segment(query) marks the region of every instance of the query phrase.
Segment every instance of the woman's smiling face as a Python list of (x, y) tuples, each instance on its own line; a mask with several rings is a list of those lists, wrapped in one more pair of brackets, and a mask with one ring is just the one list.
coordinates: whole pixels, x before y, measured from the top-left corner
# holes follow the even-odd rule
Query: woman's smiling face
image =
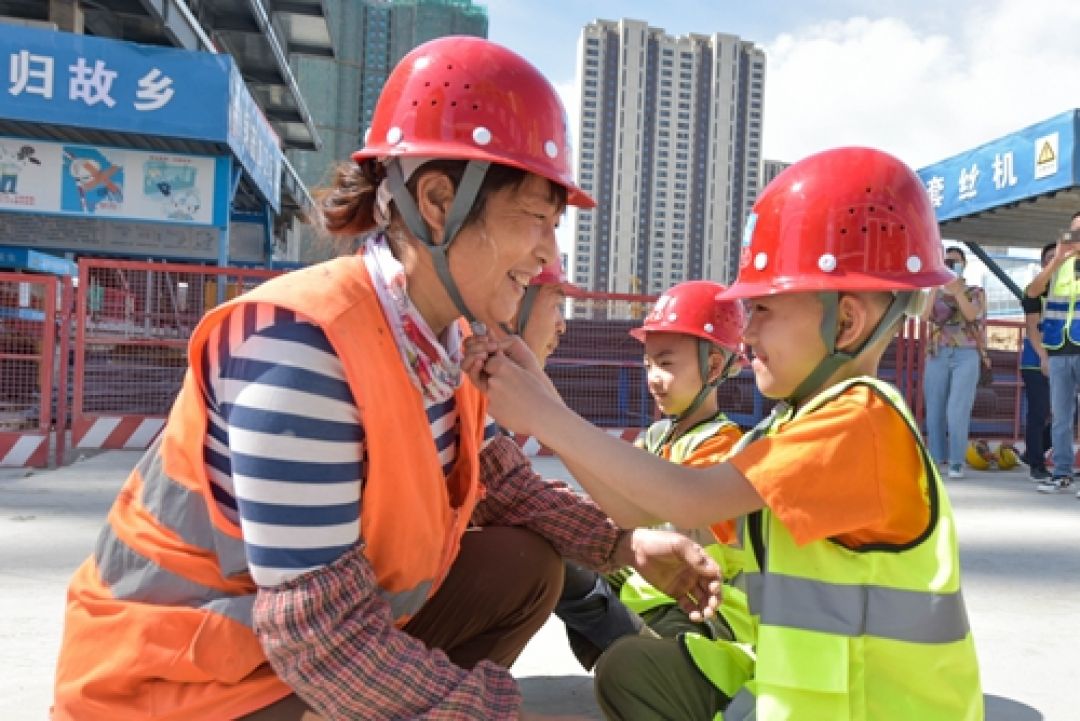
[(564, 209), (550, 182), (542, 177), (530, 174), (520, 184), (507, 186), (491, 193), (486, 199), (482, 213), (477, 220), (463, 227), (454, 240), (449, 255), (450, 268), (466, 306), (477, 316), (490, 322), (507, 323), (514, 316), (529, 281), (547, 264), (556, 263), (558, 252), (555, 232)]

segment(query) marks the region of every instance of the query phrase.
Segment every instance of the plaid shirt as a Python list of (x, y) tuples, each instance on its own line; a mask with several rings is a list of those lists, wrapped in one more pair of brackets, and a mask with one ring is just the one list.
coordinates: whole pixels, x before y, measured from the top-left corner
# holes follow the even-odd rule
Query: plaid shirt
[[(256, 632), (274, 670), (299, 696), (327, 719), (428, 719), (432, 721), (451, 721), (519, 719), (522, 697), (508, 670), (484, 660), (470, 671), (454, 665), (440, 649), (427, 650), (423, 642), (394, 627), (389, 607), (379, 594), (374, 572), (364, 555), (361, 543), (327, 566), (274, 588), (260, 589), (254, 607)], [(488, 490), (471, 519), (478, 526), (524, 526), (547, 538), (559, 554), (602, 571), (614, 569), (612, 558), (619, 530), (595, 504), (577, 495), (565, 483), (541, 480), (515, 442), (500, 435), (481, 452), (481, 478)]]

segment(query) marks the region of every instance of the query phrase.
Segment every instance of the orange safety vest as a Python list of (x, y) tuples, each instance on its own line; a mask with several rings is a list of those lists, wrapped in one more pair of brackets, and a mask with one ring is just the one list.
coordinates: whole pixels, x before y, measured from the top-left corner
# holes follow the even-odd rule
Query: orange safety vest
[(293, 692), (274, 674), (252, 629), (252, 609), (257, 588), (248, 570), (240, 527), (226, 518), (213, 498), (202, 455), (208, 424), (199, 359), (213, 329), (239, 304), (268, 303), (306, 315), (321, 327), (343, 363), (346, 378), (364, 420), (367, 455), (361, 518), (364, 552), (399, 627), (417, 612), (445, 579), (481, 492), (478, 458), (487, 404), (475, 387), (464, 382), (455, 394), (459, 423), (458, 459), (448, 478), (444, 477), (421, 396), (409, 378), (362, 259), (352, 255), (281, 276), (208, 313), (190, 339), (188, 373), (161, 437), (148, 451), (122, 487), (91, 557), (78, 569), (69, 587), (62, 645), (56, 675), (54, 720), (115, 721), (126, 719), (226, 719), (261, 709)]

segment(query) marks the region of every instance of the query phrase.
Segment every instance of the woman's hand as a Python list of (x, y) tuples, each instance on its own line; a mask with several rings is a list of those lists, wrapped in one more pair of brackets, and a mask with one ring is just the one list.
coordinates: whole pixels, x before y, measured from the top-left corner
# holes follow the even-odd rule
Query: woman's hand
[(462, 369), (481, 390), (486, 390), (484, 383), (486, 376), (483, 372), (483, 366), (491, 356), (499, 350), (498, 342), (488, 334), (474, 334), (465, 338), (463, 345), (463, 358), (461, 364)]
[(475, 334), (465, 339), (463, 346), (463, 359), (461, 365), (463, 371), (473, 379), (477, 386), (486, 392), (487, 373), (483, 369), (484, 364), (495, 355), (500, 353), (508, 358), (521, 368), (550, 388), (551, 392), (557, 396), (557, 392), (544, 371), (538, 360), (521, 338), (513, 335), (496, 338), (489, 334)]

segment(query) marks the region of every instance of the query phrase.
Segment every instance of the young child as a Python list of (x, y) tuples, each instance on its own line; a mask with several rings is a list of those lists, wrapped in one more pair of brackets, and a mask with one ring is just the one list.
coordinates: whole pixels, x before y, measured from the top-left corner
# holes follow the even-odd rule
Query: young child
[[(565, 625), (570, 648), (585, 670), (591, 671), (603, 650), (620, 637), (638, 634), (645, 630), (645, 623), (639, 616), (622, 603), (603, 575), (594, 570), (567, 560), (564, 564), (563, 590), (554, 612)], [(545, 268), (531, 280), (523, 295), (519, 308), (508, 329), (519, 336), (542, 368), (557, 348), (566, 329), (563, 311), (566, 298), (580, 296), (580, 290), (568, 281), (561, 265)]]
[[(741, 369), (739, 346), (745, 315), (739, 302), (718, 302), (715, 296), (726, 288), (710, 281), (691, 281), (674, 286), (659, 298), (642, 325), (629, 333), (644, 345), (644, 360), (650, 393), (666, 418), (652, 425), (639, 445), (661, 458), (688, 465), (712, 465), (726, 458), (742, 433), (719, 409), (716, 390), (721, 383)], [(555, 612), (565, 622), (572, 650), (585, 668), (590, 671), (602, 652), (621, 637), (674, 637), (683, 632), (695, 632), (707, 638), (748, 640), (751, 628), (744, 594), (736, 588), (725, 588), (719, 617), (710, 624), (694, 623), (676, 603), (629, 568), (613, 575), (611, 581), (619, 590), (614, 595), (607, 579), (595, 572), (568, 563), (563, 595)], [(723, 548), (710, 536), (703, 540), (695, 530), (687, 534), (695, 537), (732, 577), (743, 567), (737, 550)], [(536, 352), (527, 330), (518, 328), (527, 345)], [(642, 618), (629, 614), (637, 623), (627, 623), (627, 607)], [(732, 531), (723, 540), (735, 540)], [(642, 628), (642, 619), (652, 633)]]
[[(711, 281), (689, 281), (674, 286), (659, 298), (640, 328), (632, 330), (630, 334), (644, 345), (644, 359), (649, 390), (664, 418), (650, 426), (639, 446), (668, 461), (689, 466), (710, 466), (725, 460), (743, 433), (719, 408), (717, 387), (742, 369), (741, 338), (746, 316), (740, 301), (718, 301), (716, 296), (727, 288)], [(709, 624), (695, 622), (672, 600), (631, 570), (620, 585), (620, 600), (643, 617), (652, 630), (662, 637), (673, 638), (684, 632), (694, 632), (710, 638), (750, 641), (751, 631), (744, 593), (733, 587), (724, 587), (718, 618)], [(703, 544), (724, 570), (725, 578), (733, 578), (745, 565), (740, 551), (716, 543), (737, 541), (731, 524), (715, 537), (708, 530), (682, 529), (686, 533)]]
[(768, 185), (747, 221), (737, 282), (720, 298), (749, 300), (751, 314), (744, 335), (758, 387), (765, 396), (781, 401), (727, 462), (704, 469), (681, 467), (627, 447), (570, 412), (512, 349), (512, 361), (491, 342), (470, 354), (466, 368), (490, 396), (492, 415), (508, 426), (534, 435), (560, 455), (597, 502), (623, 527), (665, 519), (690, 528), (741, 517), (743, 545), (752, 549), (756, 564), (743, 578), (757, 625), (754, 662), (733, 643), (679, 647), (679, 641), (658, 639), (636, 644), (632, 658), (620, 657), (617, 644), (602, 658), (598, 672), (621, 680), (598, 688), (607, 718), (635, 719), (808, 719), (971, 721), (984, 717), (977, 662), (961, 592), (955, 523), (942, 480), (898, 391), (874, 377), (881, 358), (904, 313), (917, 313), (922, 289), (949, 283), (934, 214), (919, 178), (899, 160), (874, 149), (843, 148), (819, 153), (793, 165)]

